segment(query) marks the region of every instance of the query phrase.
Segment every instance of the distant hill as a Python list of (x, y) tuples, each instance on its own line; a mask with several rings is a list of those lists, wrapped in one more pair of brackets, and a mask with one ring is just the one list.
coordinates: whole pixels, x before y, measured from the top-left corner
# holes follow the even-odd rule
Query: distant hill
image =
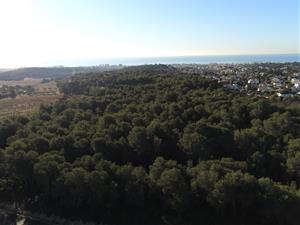
[(55, 78), (72, 76), (72, 75), (80, 73), (86, 73), (97, 72), (110, 71), (122, 68), (122, 66), (94, 66), (92, 67), (34, 67), (22, 68), (6, 71), (8, 70), (0, 70), (0, 80), (22, 80), (27, 77), (32, 78)]
[(3, 72), (5, 72), (11, 70), (11, 69), (0, 68), (0, 73)]

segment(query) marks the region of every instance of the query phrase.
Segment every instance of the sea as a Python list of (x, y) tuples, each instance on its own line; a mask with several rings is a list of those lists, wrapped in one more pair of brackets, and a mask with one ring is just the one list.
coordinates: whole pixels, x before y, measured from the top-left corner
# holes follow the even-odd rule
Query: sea
[(229, 63), (251, 63), (274, 62), (278, 62), (282, 63), (287, 62), (300, 62), (300, 54), (272, 54), (267, 55), (228, 55), (190, 56), (155, 57), (127, 58), (116, 58), (112, 59), (108, 58), (104, 59), (82, 60), (74, 60), (67, 62), (62, 62), (61, 65), (67, 65), (71, 66), (75, 65), (90, 66), (107, 64), (114, 65), (118, 65), (120, 64), (129, 66), (132, 65), (157, 64), (205, 64), (218, 63), (222, 64)]

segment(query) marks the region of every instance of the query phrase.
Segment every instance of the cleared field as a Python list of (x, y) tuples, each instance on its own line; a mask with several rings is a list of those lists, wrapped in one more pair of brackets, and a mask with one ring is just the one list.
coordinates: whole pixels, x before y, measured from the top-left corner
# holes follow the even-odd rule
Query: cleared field
[(15, 98), (10, 98), (0, 99), (0, 118), (17, 115), (27, 115), (33, 112), (38, 110), (41, 104), (50, 104), (54, 102), (61, 97), (61, 96), (55, 82), (53, 81), (42, 83), (42, 79), (26, 79), (21, 81), (0, 81), (0, 87), (4, 85), (11, 86), (29, 86), (33, 87), (35, 91), (33, 95), (27, 95), (25, 94), (19, 95)]
[(23, 86), (34, 86), (40, 84), (42, 81), (42, 79), (23, 79), (25, 80), (15, 81), (7, 81), (3, 80), (5, 81), (0, 80), (0, 87), (4, 85), (11, 86), (18, 86), (16, 85)]
[(54, 95), (50, 96), (24, 96), (18, 97), (14, 99), (8, 99), (10, 98), (0, 100), (0, 118), (17, 115), (27, 115), (38, 110), (41, 104), (49, 104), (53, 103), (60, 98), (60, 95)]
[(53, 81), (45, 83), (38, 83), (34, 85), (31, 86), (36, 90), (37, 94), (46, 95), (55, 95), (59, 94), (59, 91), (55, 82)]
[(23, 79), (25, 80), (17, 81), (1, 81), (0, 79), (0, 87), (5, 86), (3, 85), (10, 86), (29, 86), (33, 87), (38, 94), (45, 94), (49, 93), (54, 94), (58, 94), (59, 92), (57, 87), (55, 81), (49, 81), (51, 82), (42, 83), (43, 79)]

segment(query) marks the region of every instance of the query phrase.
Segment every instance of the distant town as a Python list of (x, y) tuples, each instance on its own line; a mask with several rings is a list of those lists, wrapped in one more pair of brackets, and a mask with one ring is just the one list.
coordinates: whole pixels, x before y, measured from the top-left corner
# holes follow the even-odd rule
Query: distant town
[(267, 98), (274, 95), (283, 98), (289, 98), (297, 96), (300, 96), (300, 62), (295, 62), (291, 63), (264, 63), (242, 64), (209, 64), (205, 65), (197, 64), (178, 64), (173, 66), (177, 68), (182, 72), (185, 73), (199, 74), (208, 78), (216, 80), (229, 90), (236, 92), (243, 92), (252, 95), (262, 96)]
[[(300, 62), (290, 62), (288, 63), (266, 63), (224, 64), (217, 63), (207, 64), (170, 64), (169, 67), (177, 70), (182, 73), (195, 74), (211, 79), (216, 80), (224, 86), (229, 91), (245, 93), (248, 95), (254, 95), (268, 98), (272, 96), (276, 96), (282, 98), (292, 98), (296, 96), (300, 96)], [(33, 81), (37, 79), (43, 79), (43, 83), (57, 78), (70, 77), (76, 74), (98, 72), (103, 72), (117, 70), (128, 67), (122, 64), (114, 65), (106, 64), (102, 65), (87, 67), (65, 67), (61, 66), (40, 68), (24, 68), (8, 70), (8, 69), (0, 71), (0, 98), (7, 97), (15, 95), (15, 92), (32, 95), (33, 89), (28, 86), (19, 86), (16, 84), (16, 90), (12, 91), (11, 83), (18, 81), (25, 83), (29, 80)]]

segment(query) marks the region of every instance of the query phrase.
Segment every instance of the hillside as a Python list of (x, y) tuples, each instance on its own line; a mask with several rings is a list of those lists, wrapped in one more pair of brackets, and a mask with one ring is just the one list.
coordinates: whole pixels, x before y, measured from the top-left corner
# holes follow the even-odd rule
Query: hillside
[(121, 68), (122, 67), (116, 66), (97, 66), (93, 67), (39, 67), (23, 68), (6, 71), (0, 71), (0, 80), (22, 80), (25, 78), (37, 78), (35, 79), (42, 78), (55, 78), (68, 77), (78, 73), (85, 73), (96, 72), (109, 71)]
[(285, 101), (271, 100), (228, 92), (218, 83), (195, 74), (180, 73), (171, 67), (161, 65), (130, 68), (118, 71), (78, 75), (59, 83), (60, 91), (66, 95), (53, 105), (43, 105), (33, 117), (16, 117), (0, 121), (0, 165), (1, 169), (0, 190), (0, 199), (5, 202), (16, 202), (27, 210), (73, 219), (97, 222), (103, 224), (138, 224), (205, 225), (209, 224), (228, 225), (262, 224), (283, 225), (295, 225), (299, 223), (300, 195), (300, 175), (299, 171), (300, 159), (300, 103), (296, 100)]

